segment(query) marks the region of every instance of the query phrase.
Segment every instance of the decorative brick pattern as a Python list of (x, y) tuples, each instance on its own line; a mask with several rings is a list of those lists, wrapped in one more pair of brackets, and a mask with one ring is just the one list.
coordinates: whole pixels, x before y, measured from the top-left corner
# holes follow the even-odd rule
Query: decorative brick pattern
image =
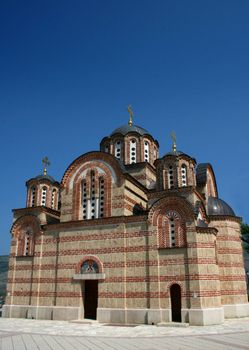
[[(32, 179), (27, 182), (27, 207), (31, 204), (32, 186), (36, 186), (37, 192), (35, 206), (14, 210), (14, 223), (11, 230), (12, 236), (9, 265), (7, 305), (44, 307), (73, 307), (82, 316), (87, 305), (85, 301), (88, 279), (96, 280), (98, 284), (98, 307), (103, 310), (138, 310), (166, 310), (172, 308), (171, 301), (172, 285), (177, 284), (181, 290), (181, 304), (188, 319), (188, 310), (221, 310), (222, 306), (247, 303), (246, 287), (240, 238), (240, 218), (232, 216), (207, 217), (206, 204), (208, 194), (216, 195), (217, 191), (214, 173), (208, 165), (206, 177), (200, 187), (196, 187), (195, 160), (185, 154), (171, 153), (158, 160), (158, 143), (149, 135), (141, 135), (135, 131), (125, 135), (117, 134), (104, 138), (101, 143), (101, 152), (91, 152), (81, 156), (71, 163), (64, 174), (61, 184), (43, 180)], [(84, 198), (88, 199), (91, 207), (96, 205), (101, 193), (103, 218), (96, 212), (90, 217), (84, 214)], [(98, 273), (87, 276), (80, 275), (82, 266), (86, 260), (92, 260), (98, 265)], [(61, 208), (51, 208), (53, 190), (57, 191), (54, 200), (58, 203), (60, 190)], [(120, 148), (120, 161), (114, 157), (116, 140), (123, 142)], [(47, 187), (46, 206), (40, 206), (43, 185)], [(134, 152), (136, 148), (136, 164), (130, 164), (130, 151)], [(129, 147), (132, 139), (136, 139), (136, 147)], [(168, 176), (169, 166), (172, 166), (172, 177)], [(24, 239), (28, 229), (30, 242)], [(169, 189), (172, 180), (175, 188)], [(29, 253), (24, 256), (25, 246)], [(160, 311), (158, 315), (166, 314)]]

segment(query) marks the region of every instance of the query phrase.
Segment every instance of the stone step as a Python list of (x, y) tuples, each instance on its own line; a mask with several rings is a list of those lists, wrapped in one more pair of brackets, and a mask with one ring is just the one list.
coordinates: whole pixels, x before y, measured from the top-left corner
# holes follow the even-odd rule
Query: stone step
[(100, 323), (96, 320), (88, 319), (79, 319), (77, 320), (72, 320), (68, 321), (71, 323), (86, 324), (96, 324)]
[(189, 323), (173, 322), (160, 322), (162, 323), (157, 323), (157, 326), (162, 327), (189, 327)]

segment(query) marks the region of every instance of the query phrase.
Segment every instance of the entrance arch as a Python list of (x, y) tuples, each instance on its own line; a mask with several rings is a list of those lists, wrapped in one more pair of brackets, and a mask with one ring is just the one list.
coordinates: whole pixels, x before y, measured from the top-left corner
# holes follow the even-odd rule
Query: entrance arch
[(83, 284), (84, 291), (83, 292), (84, 314), (84, 318), (87, 319), (91, 319), (96, 320), (98, 303), (98, 280), (85, 280)]
[(76, 267), (76, 273), (73, 278), (73, 279), (81, 282), (82, 300), (81, 304), (83, 308), (83, 317), (86, 319), (97, 319), (98, 297), (99, 281), (105, 280), (105, 275), (103, 272), (103, 265), (101, 261), (97, 257), (92, 255), (88, 255), (80, 260)]
[(172, 322), (181, 322), (181, 287), (177, 284), (172, 284), (170, 288), (171, 307), (172, 318)]

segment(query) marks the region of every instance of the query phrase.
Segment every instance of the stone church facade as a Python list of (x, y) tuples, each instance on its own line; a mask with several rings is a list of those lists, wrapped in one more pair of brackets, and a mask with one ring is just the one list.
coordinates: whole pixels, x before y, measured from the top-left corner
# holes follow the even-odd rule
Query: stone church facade
[(3, 313), (3, 317), (13, 317), (60, 320), (93, 319), (106, 323), (156, 324), (163, 322), (185, 322), (195, 325), (220, 324), (227, 318), (249, 316), (249, 309), (240, 236), (240, 221), (229, 205), (219, 198), (214, 171), (209, 163), (196, 164), (195, 158), (177, 150), (174, 143), (172, 150), (159, 158), (159, 143), (144, 129), (130, 123), (117, 129), (100, 142), (100, 151), (86, 153), (72, 162), (66, 170), (60, 183), (46, 173), (27, 181), (27, 200), (25, 208), (13, 210), (14, 222), (11, 231), (11, 246), (6, 304)]

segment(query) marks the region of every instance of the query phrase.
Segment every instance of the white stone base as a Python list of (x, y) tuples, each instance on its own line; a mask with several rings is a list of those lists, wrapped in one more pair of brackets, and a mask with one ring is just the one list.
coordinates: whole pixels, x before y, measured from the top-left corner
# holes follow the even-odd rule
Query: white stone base
[(79, 315), (79, 311), (80, 311), (78, 307), (67, 307), (37, 306), (39, 307), (34, 306), (20, 305), (4, 305), (3, 308), (2, 317), (9, 318), (24, 318), (33, 319), (56, 320), (71, 320), (78, 319)]
[[(123, 309), (97, 308), (97, 320), (102, 323), (133, 324), (155, 324), (171, 322), (171, 309)], [(75, 320), (82, 319), (82, 311), (80, 307), (61, 307), (43, 306), (11, 305), (3, 305), (2, 317), (11, 318), (47, 319), (48, 320)], [(220, 308), (192, 309), (182, 309), (181, 313), (182, 317), (182, 323), (187, 323), (198, 326), (220, 324), (224, 322), (224, 318), (230, 318), (249, 317), (249, 303), (247, 304), (225, 305)]]
[(147, 324), (147, 309), (122, 309), (102, 308), (98, 308), (97, 311), (97, 320), (102, 323), (106, 323), (135, 324)]
[(222, 324), (224, 321), (224, 311), (223, 307), (219, 308), (215, 308), (197, 309), (189, 309), (189, 324), (194, 326), (202, 326), (209, 325)]
[(227, 305), (223, 305), (224, 310), (224, 314), (225, 318), (236, 318), (245, 317), (249, 317), (249, 303), (245, 303), (247, 304), (237, 304)]
[[(171, 309), (123, 309), (101, 308), (97, 308), (97, 320), (101, 323), (121, 323), (136, 324), (146, 324), (155, 325), (159, 323), (166, 322), (171, 322)], [(182, 322), (187, 323), (189, 319), (188, 315), (189, 309), (182, 309)]]

